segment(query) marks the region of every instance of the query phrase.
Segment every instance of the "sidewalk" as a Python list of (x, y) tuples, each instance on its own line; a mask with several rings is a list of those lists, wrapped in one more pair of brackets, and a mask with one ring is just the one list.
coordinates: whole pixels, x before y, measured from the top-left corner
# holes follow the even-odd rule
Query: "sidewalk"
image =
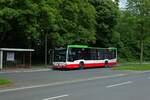
[(51, 70), (51, 68), (49, 67), (46, 68), (42, 67), (34, 67), (32, 68), (5, 68), (1, 70), (0, 69), (0, 74), (3, 73), (17, 73), (28, 72), (32, 72), (45, 71)]

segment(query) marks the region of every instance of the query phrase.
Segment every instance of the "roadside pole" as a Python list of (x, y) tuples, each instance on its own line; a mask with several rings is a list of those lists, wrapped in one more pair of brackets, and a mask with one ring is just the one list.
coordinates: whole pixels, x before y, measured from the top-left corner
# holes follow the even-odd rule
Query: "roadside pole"
[(48, 35), (46, 31), (45, 36), (45, 67), (47, 67), (47, 35)]
[(0, 51), (0, 71), (3, 67), (3, 51)]

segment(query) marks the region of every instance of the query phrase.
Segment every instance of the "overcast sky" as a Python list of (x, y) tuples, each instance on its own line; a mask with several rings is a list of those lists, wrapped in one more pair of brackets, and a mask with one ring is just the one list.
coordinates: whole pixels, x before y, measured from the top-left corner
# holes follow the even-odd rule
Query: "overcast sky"
[(120, 7), (121, 8), (125, 8), (126, 2), (126, 0), (120, 0), (120, 5), (119, 3)]

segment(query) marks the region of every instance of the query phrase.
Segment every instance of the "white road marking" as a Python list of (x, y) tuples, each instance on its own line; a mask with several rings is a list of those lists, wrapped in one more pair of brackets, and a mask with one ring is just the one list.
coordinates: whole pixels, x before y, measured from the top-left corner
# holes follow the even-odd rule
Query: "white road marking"
[(150, 77), (146, 78), (149, 79), (150, 79)]
[(117, 84), (106, 86), (106, 88), (109, 88), (119, 86), (128, 84), (133, 83), (132, 81), (129, 81), (125, 82)]
[(135, 71), (139, 74), (149, 73), (150, 71), (149, 70), (147, 71)]
[(69, 96), (68, 94), (64, 94), (66, 95), (62, 95), (53, 97), (42, 99), (43, 100), (49, 100), (56, 99)]
[(26, 70), (22, 71), (24, 70), (20, 71), (22, 70), (18, 71), (6, 71), (0, 72), (0, 74), (5, 74), (18, 73), (25, 73), (34, 72), (47, 71), (52, 70), (50, 69), (39, 69), (37, 70)]
[(37, 88), (51, 86), (61, 85), (66, 84), (70, 84), (74, 83), (83, 82), (95, 80), (100, 79), (112, 78), (126, 76), (129, 74), (116, 74), (116, 75), (102, 76), (89, 78), (83, 79), (79, 79), (68, 81), (58, 82), (47, 84), (35, 85), (23, 87), (18, 88), (14, 88), (10, 89), (0, 90), (0, 93), (5, 92), (16, 91), (28, 89)]
[(24, 72), (37, 72), (44, 71), (48, 71), (52, 69), (38, 69), (40, 70), (35, 70), (23, 71)]

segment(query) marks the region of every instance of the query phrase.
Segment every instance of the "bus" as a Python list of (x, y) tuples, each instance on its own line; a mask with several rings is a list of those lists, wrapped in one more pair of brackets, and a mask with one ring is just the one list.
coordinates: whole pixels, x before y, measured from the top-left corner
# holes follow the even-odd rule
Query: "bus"
[(117, 48), (112, 47), (110, 48), (102, 48), (94, 47), (90, 47), (86, 45), (69, 45), (65, 48), (55, 48), (53, 54), (53, 62), (52, 60), (53, 67), (51, 68), (56, 69), (74, 69), (78, 68), (81, 69), (85, 68), (100, 67), (104, 67), (108, 66), (111, 67), (117, 64)]

